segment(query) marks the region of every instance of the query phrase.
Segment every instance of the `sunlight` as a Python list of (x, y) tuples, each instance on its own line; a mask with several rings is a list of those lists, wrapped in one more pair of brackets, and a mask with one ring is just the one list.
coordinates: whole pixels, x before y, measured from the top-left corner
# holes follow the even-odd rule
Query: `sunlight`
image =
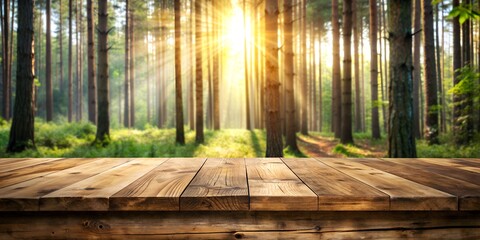
[[(224, 36), (227, 47), (231, 49), (235, 53), (243, 53), (244, 49), (245, 28), (244, 24), (243, 13), (242, 9), (237, 5), (235, 5), (232, 15), (227, 21), (226, 25), (229, 26), (226, 35)], [(251, 36), (246, 36), (248, 41)]]

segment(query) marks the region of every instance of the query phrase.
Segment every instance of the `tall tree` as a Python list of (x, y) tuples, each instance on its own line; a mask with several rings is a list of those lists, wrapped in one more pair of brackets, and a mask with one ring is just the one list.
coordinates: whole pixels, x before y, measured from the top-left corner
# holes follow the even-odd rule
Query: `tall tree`
[(97, 54), (98, 62), (97, 84), (98, 106), (97, 104), (98, 112), (97, 128), (96, 137), (96, 141), (103, 144), (109, 143), (110, 135), (110, 115), (109, 89), (108, 56), (108, 35), (110, 31), (108, 28), (108, 11), (107, 6), (108, 0), (98, 0), (98, 50)]
[(2, 106), (3, 114), (3, 118), (7, 120), (11, 119), (10, 118), (11, 96), (11, 78), (9, 78), (10, 73), (11, 69), (9, 58), (10, 54), (9, 53), (9, 41), (10, 43), (9, 34), (10, 30), (9, 29), (10, 15), (9, 17), (10, 11), (10, 0), (3, 0), (3, 12), (4, 10), (3, 19), (3, 24), (2, 35), (3, 33), (2, 50), (3, 55), (2, 58), (2, 70), (3, 92)]
[(196, 143), (203, 143), (204, 139), (203, 100), (203, 83), (202, 60), (202, 29), (203, 25), (202, 16), (202, 9), (203, 0), (195, 0), (195, 15), (196, 19), (195, 24), (195, 48), (196, 80), (196, 87), (195, 91), (196, 101), (196, 129)]
[(51, 53), (52, 55), (51, 44), (51, 0), (46, 0), (46, 71), (45, 69), (46, 76), (46, 80), (45, 78), (46, 84), (46, 121), (48, 122), (53, 120), (53, 98), (52, 75), (52, 58)]
[[(421, 55), (420, 51), (421, 47), (421, 40), (422, 34), (418, 33), (414, 35), (414, 43), (413, 62), (414, 66), (413, 73), (413, 89), (414, 123), (413, 128), (415, 138), (420, 138), (422, 134), (420, 128), (420, 99), (421, 77)], [(421, 27), (421, 17), (422, 19), (421, 2), (422, 0), (415, 0), (414, 27), (415, 32), (420, 31)]]
[(130, 110), (130, 102), (131, 104), (130, 97), (130, 73), (129, 75), (130, 67), (130, 33), (129, 29), (130, 25), (130, 20), (129, 16), (130, 12), (129, 0), (125, 0), (125, 52), (124, 75), (124, 127), (128, 128), (131, 126), (130, 115), (131, 117)]
[(175, 103), (176, 107), (176, 143), (183, 145), (185, 144), (184, 127), (183, 111), (182, 92), (182, 77), (181, 44), (181, 0), (174, 0), (175, 22), (175, 85), (176, 99)]
[(266, 0), (265, 5), (265, 56), (266, 60), (265, 64), (266, 76), (266, 126), (267, 136), (266, 157), (283, 157), (282, 142), (282, 132), (279, 124), (280, 120), (279, 116), (280, 104), (279, 89), (280, 85), (279, 78), (278, 55), (278, 46), (277, 42), (278, 38), (278, 0)]
[(87, 25), (88, 57), (87, 61), (88, 67), (88, 117), (89, 121), (95, 124), (97, 120), (97, 104), (96, 81), (96, 71), (94, 55), (95, 50), (94, 45), (94, 11), (92, 0), (87, 0)]
[[(219, 71), (220, 65), (219, 52), (219, 47), (216, 47), (213, 53), (213, 120), (214, 130), (220, 130), (220, 102), (219, 79), (220, 75)], [(215, 23), (213, 29), (213, 33), (215, 41), (218, 45), (220, 39), (219, 34), (219, 29), (221, 25), (220, 18), (221, 13), (219, 7), (219, 1), (212, 1), (213, 7), (213, 22)]]
[(424, 51), (425, 82), (425, 93), (426, 97), (425, 108), (425, 137), (430, 144), (439, 144), (438, 137), (439, 128), (438, 121), (438, 114), (437, 85), (437, 81), (435, 59), (435, 47), (433, 23), (433, 9), (430, 0), (422, 0), (423, 20)]
[(372, 104), (371, 109), (371, 116), (372, 120), (371, 122), (372, 134), (372, 138), (377, 139), (381, 137), (380, 133), (378, 103), (378, 75), (377, 40), (377, 6), (376, 0), (369, 0), (370, 22), (370, 66), (371, 96), (371, 100)]
[(58, 31), (59, 55), (59, 87), (61, 92), (63, 93), (64, 91), (64, 83), (63, 64), (63, 15), (62, 0), (58, 0), (59, 4), (59, 18)]
[(17, 46), (17, 76), (16, 91), (14, 111), (9, 140), (7, 148), (7, 152), (19, 152), (29, 148), (35, 148), (34, 137), (34, 79), (35, 75), (34, 70), (34, 63), (35, 55), (33, 51), (34, 41), (34, 17), (33, 13), (34, 5), (34, 0), (23, 0), (18, 2), (18, 7), (23, 10), (18, 11)]
[[(466, 93), (463, 97), (462, 112), (464, 119), (463, 127), (464, 142), (467, 143), (471, 141), (473, 137), (474, 130), (473, 121), (473, 97), (471, 93)], [(471, 27), (472, 23), (470, 19), (466, 19), (466, 21), (462, 25), (462, 67), (472, 69), (473, 66), (472, 61), (472, 37), (472, 29)], [(471, 7), (471, 0), (462, 0), (462, 5), (464, 6)], [(462, 121), (461, 118), (457, 120)]]
[(308, 104), (307, 81), (307, 48), (308, 50), (307, 44), (306, 37), (307, 39), (306, 31), (307, 33), (306, 26), (306, 10), (307, 0), (301, 0), (301, 14), (300, 18), (301, 28), (301, 45), (300, 49), (302, 50), (300, 54), (301, 54), (301, 76), (300, 80), (301, 94), (301, 133), (308, 136), (308, 109), (307, 102)]
[[(135, 69), (135, 37), (134, 32), (135, 20), (134, 22), (135, 14), (135, 5), (132, 6), (134, 7), (130, 7), (129, 10), (130, 11), (129, 30), (130, 31), (129, 36), (130, 37), (129, 44), (130, 45), (129, 50), (130, 57), (129, 58), (130, 62), (129, 63), (129, 72), (130, 76), (129, 78), (130, 82), (129, 86), (130, 88), (129, 93), (130, 91), (130, 99), (129, 97), (130, 103), (129, 105), (130, 109), (129, 111), (130, 115), (130, 127), (134, 127), (135, 125)], [(136, 2), (131, 2), (134, 3)]]
[(341, 117), (342, 121), (341, 124), (342, 128), (341, 135), (341, 142), (344, 144), (353, 143), (352, 124), (352, 70), (351, 47), (352, 25), (353, 20), (352, 1), (354, 0), (343, 0), (343, 35), (344, 51), (343, 70), (342, 93), (342, 106)]
[(390, 85), (389, 89), (388, 150), (388, 157), (416, 157), (416, 151), (415, 140), (412, 129), (413, 125), (413, 108), (412, 89), (413, 85), (412, 76), (412, 42), (411, 21), (412, 7), (411, 0), (392, 0), (388, 2), (388, 13), (389, 19), (388, 23), (390, 36), (389, 38), (390, 44)]
[(72, 60), (72, 47), (73, 31), (72, 27), (73, 7), (73, 0), (69, 0), (69, 14), (68, 19), (69, 23), (68, 36), (69, 41), (68, 46), (68, 82), (69, 80), (68, 87), (68, 121), (72, 123), (73, 111), (73, 81)]
[(353, 20), (352, 25), (353, 23), (354, 53), (354, 74), (355, 80), (354, 78), (355, 86), (355, 131), (359, 132), (362, 131), (362, 108), (361, 110), (362, 102), (361, 96), (362, 91), (360, 83), (360, 62), (359, 51), (360, 43), (359, 45), (360, 40), (359, 27), (362, 23), (358, 18), (359, 15), (357, 13), (358, 11), (357, 0), (353, 0), (352, 3), (353, 14), (352, 16)]
[(298, 148), (296, 139), (295, 110), (294, 83), (293, 60), (294, 62), (293, 45), (293, 37), (292, 4), (292, 0), (284, 0), (284, 51), (285, 55), (284, 60), (285, 87), (286, 109), (285, 117), (286, 125), (286, 147), (293, 151), (298, 151)]
[(243, 16), (244, 34), (243, 38), (244, 50), (244, 71), (245, 85), (246, 107), (245, 106), (246, 112), (246, 126), (248, 130), (252, 130), (251, 121), (250, 100), (249, 76), (248, 67), (248, 62), (247, 35), (248, 34), (247, 27), (247, 17), (246, 4), (246, 0), (243, 0), (242, 7), (243, 5)]
[[(462, 67), (462, 60), (461, 37), (461, 27), (459, 21), (459, 17), (455, 17), (453, 20), (453, 68), (454, 76), (453, 81), (454, 87), (460, 83), (459, 74), (458, 70)], [(467, 141), (464, 136), (466, 135), (462, 133), (462, 121), (460, 121), (462, 113), (462, 105), (461, 107), (462, 97), (456, 93), (453, 97), (453, 103), (454, 107), (453, 112), (453, 128), (457, 145), (463, 144)], [(454, 8), (459, 6), (459, 0), (453, 0), (452, 4)]]
[(341, 110), (342, 106), (341, 101), (342, 92), (341, 88), (340, 49), (340, 38), (339, 19), (338, 0), (332, 0), (332, 21), (333, 43), (333, 63), (332, 74), (333, 72), (332, 81), (332, 125), (334, 133), (336, 138), (340, 138), (341, 130), (341, 124), (342, 120), (341, 115)]

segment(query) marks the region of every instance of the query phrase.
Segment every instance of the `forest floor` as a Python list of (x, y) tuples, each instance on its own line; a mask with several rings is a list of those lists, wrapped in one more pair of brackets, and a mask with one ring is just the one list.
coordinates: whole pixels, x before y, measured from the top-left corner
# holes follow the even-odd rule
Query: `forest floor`
[[(195, 144), (195, 132), (186, 128), (185, 136), (186, 140), (186, 145), (178, 145), (174, 143), (175, 135), (175, 129), (158, 129), (147, 125), (144, 129), (111, 129), (111, 142), (105, 147), (91, 145), (95, 138), (95, 126), (88, 123), (46, 123), (38, 120), (35, 124), (35, 139), (36, 149), (14, 154), (5, 154), (5, 149), (8, 143), (10, 124), (0, 121), (0, 157), (111, 157), (205, 157), (228, 158), (242, 158), (265, 157), (266, 135), (264, 130), (224, 129), (217, 131), (205, 130), (205, 142), (201, 144)], [(297, 135), (299, 152), (290, 151), (284, 148), (284, 156), (288, 158), (305, 157), (330, 157), (334, 158), (343, 157), (355, 158), (370, 157), (385, 157), (387, 153), (386, 137), (376, 140), (371, 139), (369, 133), (354, 133), (355, 144), (343, 145), (330, 133), (309, 132), (309, 135)], [(431, 146), (424, 141), (417, 141), (417, 147), (418, 157), (447, 157), (480, 158), (480, 136), (470, 145), (458, 147), (451, 143), (452, 136), (443, 135), (440, 139), (443, 144)]]

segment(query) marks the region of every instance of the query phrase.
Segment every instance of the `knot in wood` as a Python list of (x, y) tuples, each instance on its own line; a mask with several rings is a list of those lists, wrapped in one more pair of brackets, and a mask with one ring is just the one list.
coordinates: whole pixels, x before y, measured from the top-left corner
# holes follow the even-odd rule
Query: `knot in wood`
[(111, 227), (107, 224), (100, 221), (88, 221), (88, 220), (83, 222), (83, 227), (87, 230), (98, 233), (108, 231), (110, 228)]
[(234, 236), (236, 239), (242, 239), (243, 238), (243, 234), (239, 233), (235, 233)]

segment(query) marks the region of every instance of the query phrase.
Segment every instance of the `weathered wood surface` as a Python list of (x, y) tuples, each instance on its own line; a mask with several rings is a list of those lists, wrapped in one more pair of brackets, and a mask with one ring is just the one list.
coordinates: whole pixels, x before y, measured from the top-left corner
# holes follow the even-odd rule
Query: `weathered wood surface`
[(272, 211), (475, 211), (480, 211), (480, 161), (476, 159), (281, 159), (277, 158), (263, 159), (127, 159), (102, 158), (98, 159), (0, 159), (0, 211)]
[(476, 212), (463, 211), (409, 212), (396, 211), (390, 212), (379, 211), (375, 212), (335, 212), (327, 211), (287, 212), (260, 212), (246, 211), (234, 212), (230, 211), (222, 212), (215, 211), (203, 212), (112, 212), (80, 212), (73, 214), (65, 214), (61, 212), (9, 212), (3, 213), (0, 219), (0, 239), (144, 239), (450, 239), (480, 239), (480, 215)]

